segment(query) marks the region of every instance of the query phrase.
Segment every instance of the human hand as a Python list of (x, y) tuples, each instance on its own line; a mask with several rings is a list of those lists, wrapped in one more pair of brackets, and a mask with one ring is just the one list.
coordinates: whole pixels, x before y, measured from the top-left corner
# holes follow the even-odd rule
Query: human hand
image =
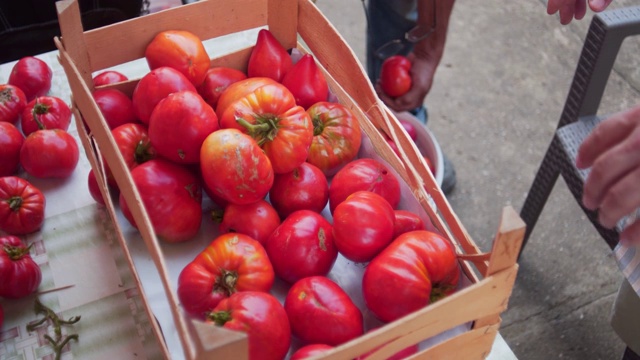
[[(603, 227), (612, 228), (625, 216), (635, 211), (640, 205), (640, 190), (637, 186), (640, 182), (640, 104), (627, 110), (615, 114), (598, 125), (584, 141), (578, 151), (576, 166), (581, 169), (591, 167), (591, 171), (585, 182), (582, 202), (586, 208), (600, 211), (598, 220)], [(620, 235), (620, 242), (634, 242), (640, 245), (640, 221), (635, 221), (626, 228)]]
[(613, 0), (553, 0), (548, 0), (547, 7), (547, 13), (551, 15), (559, 12), (561, 24), (565, 25), (571, 22), (574, 17), (577, 21), (583, 18), (586, 13), (586, 5), (588, 1), (590, 9), (595, 12), (600, 12), (606, 9)]

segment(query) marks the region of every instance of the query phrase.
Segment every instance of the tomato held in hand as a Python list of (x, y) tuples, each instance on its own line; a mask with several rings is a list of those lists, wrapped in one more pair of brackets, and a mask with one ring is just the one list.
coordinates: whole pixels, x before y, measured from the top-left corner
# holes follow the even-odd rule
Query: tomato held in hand
[(142, 77), (136, 86), (132, 95), (132, 101), (136, 117), (143, 123), (148, 125), (151, 114), (156, 105), (163, 99), (171, 93), (186, 90), (197, 92), (195, 86), (182, 73), (175, 69), (168, 67), (161, 67), (151, 71)]
[(247, 235), (236, 233), (225, 233), (216, 238), (190, 263), (181, 272), (178, 279), (178, 296), (182, 305), (188, 313), (199, 318), (203, 318), (218, 305), (221, 300), (228, 297), (237, 292), (252, 291), (269, 292), (274, 282), (274, 271), (263, 246), (258, 242)]
[(333, 229), (336, 246), (341, 254), (348, 259), (357, 262), (366, 262), (371, 260), (393, 240), (394, 226), (394, 210), (382, 196), (368, 191), (358, 191), (351, 195), (337, 206), (333, 214)]
[(277, 276), (289, 283), (294, 283), (303, 278), (311, 276), (323, 276), (328, 274), (336, 260), (338, 255), (338, 251), (334, 243), (331, 224), (321, 215), (315, 212), (307, 210), (299, 210), (288, 216), (275, 230), (268, 239), (265, 246)]
[(2, 280), (0, 283), (0, 297), (12, 298), (15, 299), (22, 298), (36, 291), (42, 280), (41, 270), (38, 265), (34, 262), (29, 253), (30, 247), (25, 246), (19, 238), (15, 236), (2, 236), (0, 239), (0, 277)]
[(403, 95), (408, 92), (412, 85), (411, 72), (411, 62), (405, 57), (401, 55), (397, 55), (387, 58), (383, 63), (380, 72), (380, 85), (386, 94), (391, 97), (397, 97)]
[(280, 84), (268, 84), (258, 88), (229, 105), (220, 119), (220, 128), (234, 128), (247, 133), (254, 138), (270, 159), (274, 173), (284, 173), (292, 171), (306, 160), (313, 137), (313, 126), (309, 116), (302, 107), (296, 105), (292, 94), (287, 88)]
[(58, 129), (67, 131), (71, 121), (71, 110), (67, 104), (60, 98), (52, 96), (42, 96), (36, 98), (28, 103), (23, 109), (21, 119), (21, 127), (25, 137), (38, 130), (47, 129)]
[(263, 29), (259, 31), (256, 44), (251, 53), (248, 64), (247, 71), (248, 77), (265, 77), (270, 78), (278, 82), (281, 82), (286, 73), (293, 67), (292, 59), (286, 50), (273, 35), (268, 29)]
[(0, 177), (0, 230), (15, 235), (20, 235), (32, 233), (40, 229), (44, 221), (45, 206), (46, 202), (44, 195), (41, 191), (26, 180), (15, 176)]
[(153, 110), (149, 123), (149, 137), (151, 144), (156, 150), (158, 154), (178, 164), (197, 164), (200, 160), (200, 149), (206, 137), (213, 132), (219, 129), (218, 119), (213, 109), (196, 92), (188, 91), (180, 91), (169, 95), (159, 102)]
[(14, 124), (18, 121), (23, 110), (27, 103), (26, 97), (23, 91), (19, 88), (13, 85), (7, 84), (2, 84), (0, 87), (0, 122), (6, 122)]
[(20, 150), (24, 142), (24, 135), (14, 125), (8, 122), (4, 122), (0, 121), (0, 177), (12, 175), (18, 171), (20, 164)]
[(394, 210), (394, 233), (393, 238), (395, 239), (400, 235), (407, 232), (417, 230), (425, 230), (425, 224), (421, 218), (416, 214), (410, 211), (406, 210)]
[(419, 309), (455, 291), (460, 277), (459, 265), (452, 244), (440, 235), (427, 231), (412, 231), (401, 235), (390, 244), (387, 248), (371, 261), (365, 270), (363, 277), (362, 288), (366, 305), (381, 321), (390, 322)]
[(327, 177), (332, 176), (346, 164), (354, 159), (357, 155), (361, 145), (361, 130), (357, 119), (351, 110), (344, 106), (338, 103), (324, 102), (320, 102), (311, 106), (307, 111), (312, 121), (314, 129), (314, 134), (307, 161), (308, 162), (320, 168)]
[(200, 38), (190, 32), (182, 30), (169, 30), (158, 33), (147, 46), (145, 52), (145, 57), (151, 70), (166, 66), (176, 69), (186, 76), (193, 85), (197, 87), (203, 82), (206, 73), (210, 66), (210, 59)]
[(200, 163), (202, 176), (211, 192), (225, 200), (237, 204), (249, 204), (262, 199), (266, 196), (273, 183), (274, 175), (270, 160), (258, 145), (254, 139), (236, 129), (221, 129), (210, 134), (205, 140), (201, 149)]
[(269, 193), (269, 198), (272, 204), (282, 219), (286, 218), (290, 214), (298, 210), (310, 210), (319, 213), (324, 209), (328, 201), (329, 193), (329, 185), (325, 176), (319, 168), (307, 162), (303, 162), (302, 164), (291, 172), (282, 174), (275, 174), (274, 181)]
[(284, 305), (287, 314), (291, 325), (292, 333), (307, 344), (317, 343), (336, 346), (362, 335), (364, 331), (363, 326), (363, 315), (346, 293), (334, 282), (326, 277), (314, 276), (297, 281), (288, 291)]
[(20, 152), (20, 161), (25, 171), (31, 175), (40, 178), (67, 178), (74, 172), (79, 160), (79, 149), (75, 139), (70, 134), (63, 130), (54, 129), (52, 130), (39, 130), (27, 136)]
[(128, 80), (128, 77), (117, 71), (109, 70), (100, 73), (93, 77), (92, 81), (94, 86), (95, 87), (123, 82)]
[(20, 59), (13, 67), (9, 77), (8, 83), (21, 89), (25, 93), (27, 103), (28, 102), (39, 96), (44, 96), (50, 91), (53, 74), (51, 68), (43, 61), (35, 57), (28, 56)]
[(197, 88), (198, 92), (207, 103), (215, 110), (218, 104), (218, 100), (223, 92), (232, 84), (247, 78), (246, 74), (239, 70), (226, 67), (213, 67), (208, 70), (205, 76), (203, 83)]
[[(192, 239), (198, 232), (201, 224), (202, 214), (201, 204), (202, 200), (201, 187), (197, 177), (184, 167), (162, 159), (155, 159), (146, 162), (134, 168), (131, 172), (131, 176), (158, 237), (167, 242), (182, 242)], [(132, 226), (136, 226), (132, 213), (122, 194), (118, 200), (123, 213)]]
[(329, 345), (321, 344), (311, 344), (302, 347), (295, 351), (289, 360), (304, 360), (316, 356), (323, 354), (328, 351), (333, 349), (335, 347)]
[(127, 123), (139, 122), (135, 113), (132, 100), (127, 95), (121, 91), (116, 89), (99, 89), (94, 91), (92, 95), (106, 122), (110, 130)]
[(383, 164), (375, 159), (367, 158), (360, 158), (352, 161), (345, 166), (333, 177), (329, 191), (329, 201), (331, 213), (335, 210), (336, 206), (350, 195), (357, 191), (371, 191), (385, 198), (395, 210), (400, 200), (400, 183), (393, 173)]
[(220, 220), (219, 231), (224, 234), (229, 232), (245, 234), (264, 245), (271, 234), (280, 224), (280, 219), (276, 211), (269, 202), (262, 199), (249, 204), (241, 205), (230, 203), (225, 206)]
[(285, 75), (282, 80), (282, 84), (289, 89), (294, 96), (297, 105), (301, 106), (306, 109), (318, 102), (326, 101), (328, 97), (328, 86), (325, 78), (315, 61), (314, 57), (310, 54), (304, 54), (301, 58)]

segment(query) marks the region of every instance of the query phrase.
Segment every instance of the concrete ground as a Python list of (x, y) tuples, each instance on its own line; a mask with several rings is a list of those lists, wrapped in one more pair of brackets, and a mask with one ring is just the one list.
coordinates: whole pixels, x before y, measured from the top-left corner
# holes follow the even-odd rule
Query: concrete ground
[[(557, 17), (546, 15), (546, 0), (458, 0), (454, 8), (445, 55), (426, 103), (429, 109), (429, 125), (443, 150), (455, 164), (459, 182), (448, 200), (475, 242), (484, 250), (489, 251), (502, 207), (510, 204), (519, 211), (558, 122), (592, 14), (567, 26), (561, 26)], [(578, 207), (563, 181), (558, 180), (520, 261), (520, 270), (508, 309), (504, 314), (500, 332), (519, 359), (620, 359), (624, 346), (609, 326), (609, 314), (621, 277), (610, 251)], [(600, 109), (602, 115), (627, 108), (639, 100), (640, 68), (638, 64), (638, 40), (626, 40), (608, 83)], [(366, 24), (361, 2), (356, 0), (317, 0), (317, 4), (345, 38), (360, 58), (364, 59), (364, 33)], [(617, 0), (610, 9), (637, 4), (634, 0)]]

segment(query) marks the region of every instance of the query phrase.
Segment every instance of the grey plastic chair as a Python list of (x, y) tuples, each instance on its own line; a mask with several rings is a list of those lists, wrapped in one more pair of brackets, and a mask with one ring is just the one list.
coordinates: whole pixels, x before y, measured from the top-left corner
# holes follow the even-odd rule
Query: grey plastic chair
[(602, 12), (594, 16), (588, 30), (567, 99), (554, 136), (538, 170), (520, 213), (527, 226), (521, 254), (551, 192), (559, 175), (563, 177), (576, 200), (589, 219), (612, 250), (617, 244), (624, 220), (614, 229), (603, 228), (597, 221), (597, 213), (583, 207), (581, 201), (583, 186), (587, 172), (578, 170), (575, 166), (575, 160), (578, 147), (593, 128), (607, 116), (599, 117), (597, 113), (608, 79), (623, 40), (629, 36), (640, 34), (640, 6), (636, 6)]

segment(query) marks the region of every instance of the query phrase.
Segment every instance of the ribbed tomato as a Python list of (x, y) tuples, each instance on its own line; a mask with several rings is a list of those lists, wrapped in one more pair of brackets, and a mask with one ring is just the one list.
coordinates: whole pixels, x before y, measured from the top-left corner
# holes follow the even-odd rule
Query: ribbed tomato
[(40, 268), (33, 260), (29, 254), (30, 248), (23, 244), (21, 240), (15, 236), (4, 236), (0, 238), (0, 279), (0, 296), (10, 298), (22, 298), (36, 291), (41, 282), (42, 277)]
[(42, 192), (37, 188), (26, 180), (15, 176), (0, 177), (0, 230), (4, 231), (10, 234), (17, 235), (28, 234), (39, 230), (44, 222), (45, 216), (44, 216), (46, 200)]

